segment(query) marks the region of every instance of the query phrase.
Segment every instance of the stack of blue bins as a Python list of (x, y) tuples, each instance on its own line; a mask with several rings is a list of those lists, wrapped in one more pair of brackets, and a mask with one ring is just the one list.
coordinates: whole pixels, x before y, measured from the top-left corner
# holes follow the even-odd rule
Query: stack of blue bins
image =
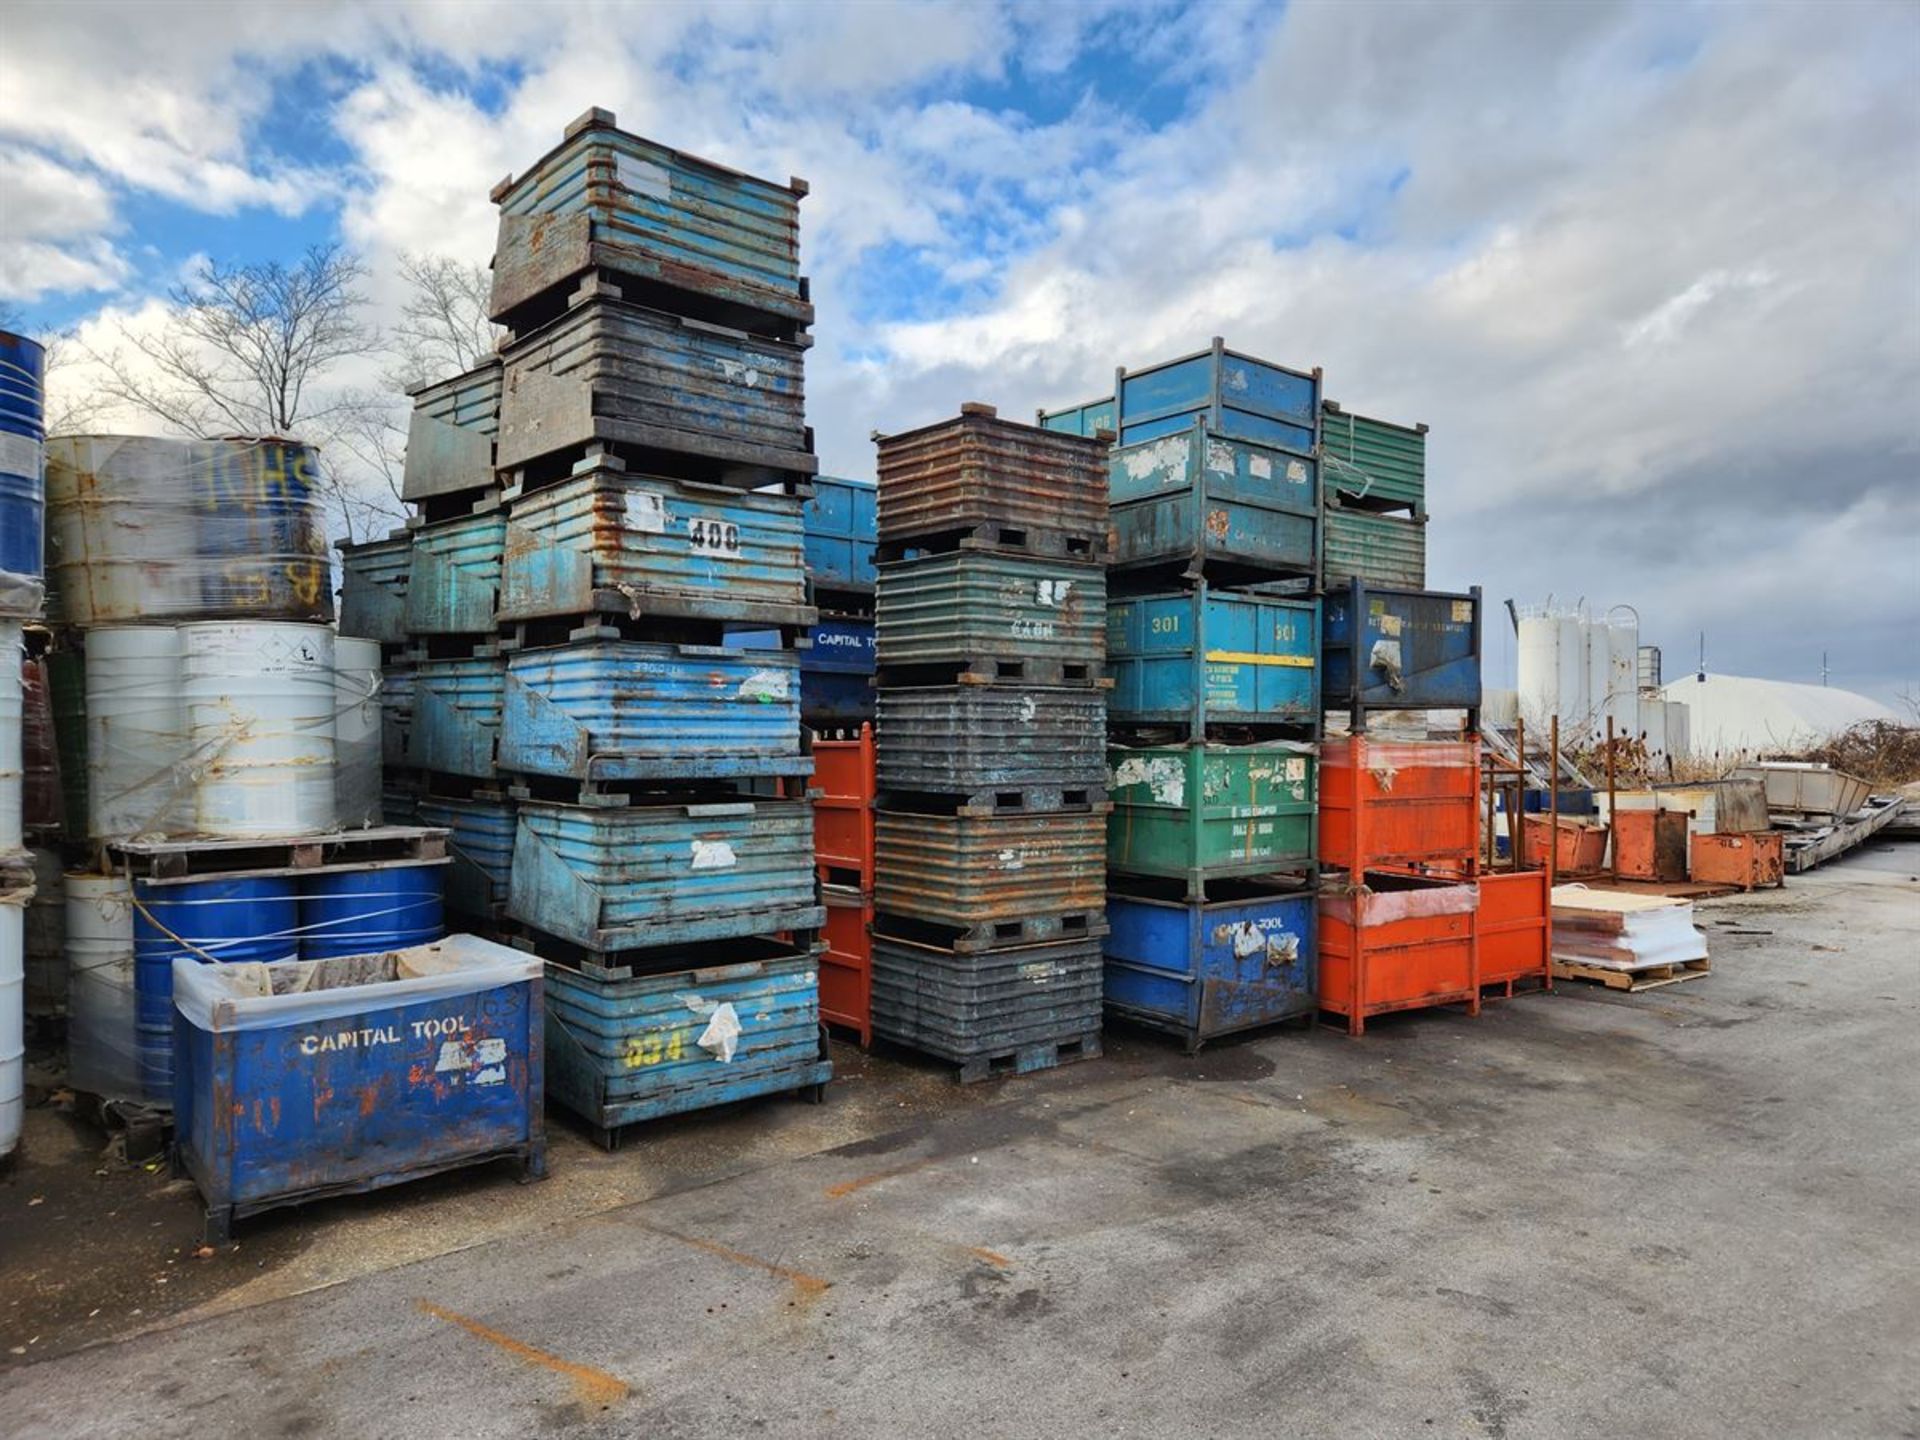
[(1117, 374), (1111, 396), (1039, 415), (1045, 429), (1112, 437), (1109, 467), (1112, 547), (1108, 563), (1109, 785), (1108, 885), (1105, 995), (1108, 1014), (1172, 1033), (1191, 1051), (1215, 1036), (1265, 1026), (1317, 1011), (1314, 930), (1316, 763), (1320, 718), (1319, 601), (1323, 514), (1319, 471), (1320, 371), (1295, 370), (1228, 349), (1218, 337), (1204, 351)]
[[(633, 1123), (750, 1097), (789, 1092), (817, 1098), (830, 1075), (818, 1013), (819, 901), (802, 723), (807, 656), (838, 651), (808, 589), (809, 503), (823, 504), (804, 413), (803, 364), (813, 312), (798, 264), (798, 205), (807, 187), (746, 176), (618, 129), (613, 115), (593, 109), (571, 124), (555, 149), (493, 191), (501, 213), (491, 315), (505, 329), (491, 462), (503, 509), (495, 619), (501, 668), (497, 711), (471, 706), (514, 821), (508, 864), (502, 932), (546, 961), (547, 1089), (611, 1149)], [(435, 728), (427, 671), (416, 680), (414, 734)]]

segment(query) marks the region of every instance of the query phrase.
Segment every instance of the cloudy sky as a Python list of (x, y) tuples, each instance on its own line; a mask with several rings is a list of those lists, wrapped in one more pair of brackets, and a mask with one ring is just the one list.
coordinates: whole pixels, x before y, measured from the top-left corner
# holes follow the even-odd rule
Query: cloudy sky
[[(9, 4), (0, 56), (0, 296), (35, 330), (153, 323), (164, 289), (198, 258), (292, 258), (314, 240), (338, 237), (368, 257), (375, 310), (391, 313), (401, 249), (485, 260), (496, 235), (489, 187), (555, 144), (566, 121), (597, 103), (632, 130), (759, 174), (808, 178), (802, 252), (819, 311), (808, 408), (827, 471), (871, 475), (870, 431), (924, 423), (980, 398), (1015, 416), (1099, 393), (1118, 363), (1136, 367), (1224, 336), (1234, 347), (1326, 373), (1328, 393), (1356, 410), (1430, 424), (1432, 583), (1484, 585), (1491, 600), (1632, 603), (1672, 674), (1689, 667), (1703, 629), (1711, 669), (1817, 682), (1824, 650), (1833, 681), (1891, 701), (1920, 683), (1920, 6), (1612, 4), (1024, 3), (631, 5)], [(1511, 674), (1512, 640), (1492, 626), (1494, 667)]]

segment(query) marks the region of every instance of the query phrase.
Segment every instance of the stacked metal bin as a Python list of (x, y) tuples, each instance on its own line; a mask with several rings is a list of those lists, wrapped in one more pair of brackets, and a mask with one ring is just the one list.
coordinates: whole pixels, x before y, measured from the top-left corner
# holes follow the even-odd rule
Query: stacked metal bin
[[(816, 468), (804, 416), (803, 365), (812, 311), (797, 266), (799, 181), (780, 185), (739, 174), (619, 130), (608, 112), (593, 109), (569, 126), (559, 146), (493, 192), (502, 213), (491, 314), (507, 330), (491, 459), (502, 504), (495, 620), (500, 661), (498, 700), (473, 693), (460, 730), (471, 751), (487, 749), (515, 815), (510, 851), (490, 825), (475, 856), (506, 864), (506, 932), (547, 961), (547, 1089), (612, 1146), (629, 1123), (757, 1095), (818, 1091), (830, 1075), (820, 1023), (821, 908), (801, 711), (803, 647), (820, 616), (807, 591), (805, 507)], [(415, 674), (414, 733), (427, 729), (431, 690), (425, 668)]]
[(970, 404), (954, 420), (878, 439), (877, 772), (871, 1005), (873, 1034), (949, 1061), (962, 1081), (1036, 1070), (1099, 1054), (1104, 917), (1104, 655), (1106, 514), (1103, 442), (1002, 421), (990, 406)]
[[(1485, 965), (1482, 946), (1482, 757), (1479, 737), (1481, 592), (1447, 593), (1371, 584), (1356, 578), (1327, 591), (1323, 643), (1327, 707), (1342, 712), (1347, 731), (1323, 743), (1319, 853), (1328, 870), (1321, 896), (1321, 1007), (1342, 1018), (1350, 1034), (1362, 1034), (1370, 1017), (1394, 1011), (1460, 1003), (1477, 1016), (1484, 986), (1545, 975), (1545, 886), (1534, 872), (1502, 879), (1498, 889), (1499, 963)], [(1400, 735), (1373, 734), (1382, 711), (1398, 714)], [(1429, 729), (1435, 711), (1458, 716), (1451, 736)]]
[(1322, 402), (1321, 454), (1325, 491), (1324, 581), (1331, 588), (1352, 580), (1416, 590), (1426, 586), (1426, 452), (1428, 428), (1424, 423), (1410, 426), (1360, 415), (1331, 400)]
[(1288, 369), (1226, 348), (1218, 338), (1207, 351), (1117, 375), (1113, 397), (1040, 416), (1047, 429), (1115, 435), (1108, 463), (1113, 551), (1109, 559), (1108, 654), (1114, 685), (1109, 704), (1107, 1010), (1178, 1035), (1191, 1051), (1214, 1036), (1311, 1014), (1315, 1011), (1316, 741), (1321, 717), (1319, 576), (1323, 549), (1319, 372)]

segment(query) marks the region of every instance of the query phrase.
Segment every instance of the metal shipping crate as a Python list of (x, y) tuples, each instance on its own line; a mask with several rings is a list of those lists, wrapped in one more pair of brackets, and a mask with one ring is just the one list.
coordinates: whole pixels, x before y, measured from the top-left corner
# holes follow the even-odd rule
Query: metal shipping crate
[(1320, 748), (1319, 853), (1323, 864), (1344, 869), (1435, 869), (1463, 875), (1475, 867), (1480, 850), (1480, 761), (1478, 740), (1386, 741), (1360, 734), (1327, 740)]
[(401, 498), (410, 503), (494, 485), (494, 442), (498, 428), (502, 388), (502, 361), (493, 357), (475, 369), (409, 392), (414, 400), (405, 452)]
[[(873, 1034), (958, 1063), (1004, 1057), (1016, 1059), (1010, 1070), (1057, 1063), (1051, 1054), (1030, 1056), (1041, 1063), (1017, 1064), (1017, 1058), (1040, 1047), (1079, 1046), (1083, 1055), (1097, 1055), (1102, 1003), (1102, 960), (1098, 938), (1080, 938), (963, 954), (876, 934), (872, 943)], [(962, 1070), (962, 1080), (985, 1078), (988, 1069)]]
[(1002, 816), (936, 815), (881, 810), (876, 813), (875, 908), (885, 917), (903, 917), (973, 934), (982, 943), (1009, 944), (1098, 932), (1105, 889), (1105, 805), (1083, 812), (1032, 813)]
[[(625, 1125), (771, 1094), (805, 1092), (817, 1100), (832, 1074), (820, 1028), (816, 955), (809, 950), (708, 967), (599, 978), (551, 964), (547, 970), (547, 1041), (549, 1090), (554, 1099), (590, 1122), (601, 1144), (614, 1148)], [(723, 1014), (739, 1027), (729, 1055), (724, 1052), (716, 1022)]]
[(1325, 582), (1330, 588), (1358, 579), (1368, 584), (1411, 590), (1423, 589), (1426, 582), (1426, 517), (1373, 513), (1330, 500), (1324, 516), (1325, 552), (1323, 566)]
[(817, 466), (804, 416), (803, 346), (704, 324), (664, 312), (597, 296), (568, 311), (507, 347), (496, 464), (508, 470), (551, 455), (564, 458), (601, 441), (622, 444), (681, 464), (683, 477), (748, 485), (815, 473)]
[(388, 1186), (460, 1166), (513, 1157), (531, 1177), (545, 1174), (542, 962), (472, 936), (458, 935), (437, 943), (377, 955), (268, 963), (265, 973), (283, 993), (261, 994), (242, 968), (180, 959), (173, 965), (175, 1154), (206, 1198), (208, 1241), (226, 1243), (232, 1220), (279, 1206)]
[(703, 804), (636, 804), (622, 808), (522, 802), (519, 809), (508, 905), (510, 915), (530, 926), (598, 953), (818, 928), (824, 917), (816, 902), (812, 807), (805, 800), (758, 800)]
[(339, 612), (339, 633), (343, 636), (362, 638), (393, 645), (406, 640), (406, 598), (411, 567), (412, 533), (400, 530), (384, 539), (355, 544), (340, 543), (342, 581)]
[(801, 751), (794, 652), (619, 641), (594, 641), (519, 652), (510, 657), (505, 680), (500, 764), (506, 770), (586, 781), (691, 778), (747, 778), (808, 774), (812, 763)]
[(595, 612), (666, 615), (775, 625), (808, 623), (814, 614), (806, 599), (800, 506), (795, 498), (597, 469), (522, 495), (510, 504), (499, 615), (505, 620)]
[(1367, 1018), (1387, 1012), (1463, 1002), (1473, 1016), (1480, 1012), (1480, 976), (1476, 927), (1478, 892), (1476, 885), (1369, 872), (1362, 888), (1322, 890), (1318, 903), (1320, 1007), (1345, 1017), (1350, 1035), (1363, 1034)]
[(992, 406), (970, 403), (953, 419), (899, 434), (878, 437), (878, 539), (894, 553), (902, 546), (963, 534), (995, 543), (1092, 561), (1102, 556), (1107, 528), (1106, 444), (999, 419)]
[(806, 567), (815, 585), (836, 590), (871, 593), (876, 579), (874, 549), (877, 539), (876, 488), (873, 482), (816, 475), (813, 483), (814, 493), (803, 505)]
[(1114, 449), (1110, 464), (1112, 564), (1119, 567), (1185, 562), (1188, 574), (1197, 578), (1209, 567), (1250, 576), (1315, 576), (1319, 562), (1320, 500), (1317, 462), (1310, 458), (1195, 428)]
[(787, 335), (813, 321), (806, 283), (798, 273), (798, 206), (808, 187), (797, 178), (780, 186), (617, 129), (613, 113), (595, 107), (568, 125), (561, 143), (517, 177), (502, 182), (492, 194), (501, 211), (490, 314), (496, 321), (511, 321), (516, 310), (588, 270), (601, 268), (642, 282), (642, 287), (683, 292), (673, 308), (686, 308), (688, 297), (715, 309), (709, 316), (752, 327), (776, 323)]
[(517, 822), (516, 805), (512, 800), (472, 798), (455, 799), (421, 796), (412, 803), (413, 823), (443, 827), (449, 831), (448, 848), (451, 859), (445, 878), (445, 902), (448, 912), (485, 919), (495, 916), (507, 900)]
[(1297, 871), (1312, 866), (1315, 849), (1315, 763), (1313, 746), (1274, 742), (1234, 746), (1215, 744), (1142, 748), (1115, 747), (1108, 752), (1112, 812), (1108, 819), (1108, 864), (1111, 871), (1183, 879), (1196, 889), (1210, 878)]
[(1228, 349), (1217, 336), (1208, 350), (1135, 370), (1119, 372), (1115, 398), (1099, 400), (1042, 416), (1045, 428), (1090, 435), (1110, 409), (1119, 445), (1126, 445), (1187, 429), (1197, 423), (1210, 430), (1311, 456), (1317, 452), (1321, 403), (1321, 372), (1296, 371)]
[(506, 678), (506, 659), (495, 654), (460, 658), (422, 660), (414, 667), (412, 720), (407, 735), (407, 762), (414, 767), (479, 778), (492, 778), (497, 772)]
[(1316, 896), (1311, 893), (1277, 894), (1244, 884), (1223, 886), (1220, 899), (1191, 903), (1175, 895), (1108, 894), (1109, 933), (1105, 941), (1105, 1002), (1108, 1012), (1180, 1036), (1190, 1054), (1207, 1039), (1317, 1013)]
[(1358, 581), (1325, 595), (1322, 651), (1325, 704), (1330, 708), (1347, 708), (1359, 717), (1368, 709), (1467, 709), (1477, 713), (1481, 698), (1481, 595), (1478, 586), (1463, 594), (1377, 587)]
[(878, 732), (884, 737), (879, 762), (880, 785), (888, 791), (944, 795), (975, 795), (1002, 789), (1097, 790), (1105, 784), (1106, 701), (1103, 691), (1013, 685), (882, 689), (878, 701)]
[(1314, 725), (1319, 717), (1319, 601), (1216, 591), (1202, 583), (1189, 592), (1114, 600), (1108, 608), (1107, 650), (1116, 685), (1109, 699), (1109, 721), (1125, 725), (1186, 725), (1193, 739), (1205, 738), (1206, 726), (1217, 724)]
[(1327, 491), (1351, 498), (1369, 509), (1405, 508), (1422, 515), (1425, 511), (1426, 451), (1427, 425), (1407, 426), (1355, 414), (1332, 401), (1323, 401), (1320, 438)]
[(405, 600), (406, 628), (410, 634), (492, 634), (496, 627), (507, 522), (504, 513), (494, 513), (466, 516), (427, 525), (414, 532), (411, 565)]
[(938, 666), (960, 668), (984, 679), (1042, 684), (1085, 683), (1099, 679), (1104, 651), (1103, 625), (1106, 617), (1105, 571), (1101, 566), (984, 552), (958, 552), (881, 564), (877, 592), (877, 662), (880, 667)]

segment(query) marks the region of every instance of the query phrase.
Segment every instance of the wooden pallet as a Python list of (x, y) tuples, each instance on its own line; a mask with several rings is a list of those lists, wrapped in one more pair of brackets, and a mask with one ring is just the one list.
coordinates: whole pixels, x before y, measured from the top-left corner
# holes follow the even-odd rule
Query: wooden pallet
[(270, 876), (368, 870), (448, 863), (448, 830), (433, 827), (383, 826), (282, 839), (163, 840), (110, 842), (107, 849), (112, 868), (138, 880), (156, 884), (184, 883), (226, 875)]
[(1609, 988), (1632, 993), (1705, 977), (1712, 971), (1709, 958), (1627, 969), (1556, 959), (1551, 962), (1554, 979), (1575, 979), (1596, 982)]

